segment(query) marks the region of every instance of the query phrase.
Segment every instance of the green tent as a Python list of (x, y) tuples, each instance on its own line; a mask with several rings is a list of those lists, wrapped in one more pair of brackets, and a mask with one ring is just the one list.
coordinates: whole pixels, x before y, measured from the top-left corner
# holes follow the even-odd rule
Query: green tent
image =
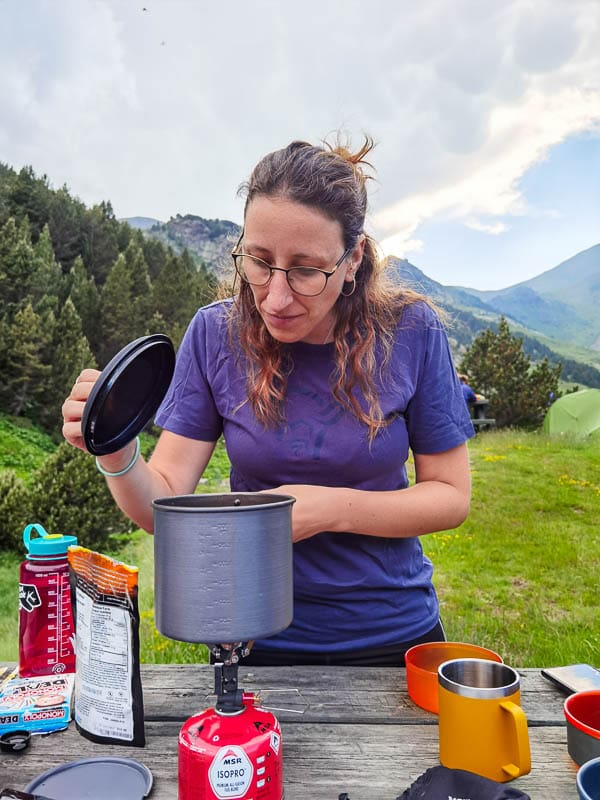
[(564, 395), (555, 401), (548, 410), (543, 423), (543, 429), (546, 433), (553, 434), (569, 433), (581, 436), (600, 436), (600, 389), (587, 389)]

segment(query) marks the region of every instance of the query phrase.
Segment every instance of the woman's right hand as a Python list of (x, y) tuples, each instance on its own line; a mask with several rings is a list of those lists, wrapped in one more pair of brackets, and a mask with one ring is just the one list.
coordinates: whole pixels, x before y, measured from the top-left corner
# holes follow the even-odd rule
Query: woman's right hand
[(78, 377), (62, 407), (63, 424), (62, 431), (64, 437), (69, 444), (87, 452), (82, 434), (81, 424), (84, 408), (92, 389), (100, 374), (99, 370), (91, 369), (84, 369)]

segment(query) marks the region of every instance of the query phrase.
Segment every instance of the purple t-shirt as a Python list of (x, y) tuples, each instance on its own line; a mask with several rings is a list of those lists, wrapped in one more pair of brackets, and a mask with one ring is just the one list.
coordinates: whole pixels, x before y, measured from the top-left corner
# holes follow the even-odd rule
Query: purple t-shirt
[[(229, 301), (213, 303), (197, 312), (182, 341), (171, 386), (156, 416), (156, 424), (172, 432), (198, 440), (215, 441), (223, 434), (231, 465), (231, 491), (251, 492), (294, 483), (385, 491), (405, 488), (408, 484), (405, 462), (410, 448), (416, 454), (434, 454), (456, 447), (474, 434), (445, 333), (435, 313), (423, 302), (406, 307), (397, 328), (390, 370), (378, 386), (381, 408), (391, 422), (369, 446), (367, 428), (335, 401), (328, 382), (333, 367), (334, 345), (288, 344), (293, 366), (287, 385), (284, 427), (266, 429), (256, 420), (247, 399), (244, 364), (230, 349), (225, 313)], [(439, 607), (432, 581), (432, 564), (423, 553), (419, 537), (393, 539), (349, 533), (323, 532), (294, 545), (294, 619), (287, 629), (256, 646), (326, 652), (391, 645), (409, 641), (428, 632), (439, 620)]]

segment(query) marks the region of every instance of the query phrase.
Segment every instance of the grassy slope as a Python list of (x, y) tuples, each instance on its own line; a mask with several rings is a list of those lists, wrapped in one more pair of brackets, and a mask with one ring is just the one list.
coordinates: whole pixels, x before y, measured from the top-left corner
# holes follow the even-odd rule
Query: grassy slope
[[(482, 644), (499, 651), (507, 662), (519, 666), (534, 666), (586, 661), (599, 666), (600, 638), (597, 622), (596, 576), (600, 566), (600, 541), (596, 533), (600, 492), (600, 453), (596, 443), (548, 438), (538, 434), (500, 431), (480, 434), (470, 445), (474, 489), (471, 513), (466, 523), (456, 531), (433, 534), (422, 539), (435, 567), (434, 579), (441, 598), (444, 624), (449, 638)], [(142, 660), (148, 662), (194, 662), (206, 659), (204, 646), (173, 642), (157, 634), (153, 624), (153, 564), (152, 537), (137, 531), (114, 552), (121, 560), (140, 566), (140, 595)], [(0, 660), (17, 660), (17, 590), (19, 557), (0, 553)], [(221, 447), (200, 491), (226, 491), (228, 463)], [(0, 470), (5, 466), (0, 449)]]
[(507, 662), (520, 666), (562, 664), (578, 661), (599, 663), (600, 637), (597, 622), (597, 590), (595, 577), (600, 566), (600, 541), (597, 535), (597, 512), (600, 495), (600, 455), (597, 444), (550, 438), (541, 435), (498, 431), (480, 435), (470, 448), (473, 473), (473, 495), (471, 515), (459, 531), (434, 534), (423, 540), (436, 568), (434, 577), (442, 602), (442, 613), (449, 638), (479, 643), (499, 651)]
[(25, 481), (31, 476), (32, 472), (41, 466), (48, 455), (55, 451), (56, 445), (51, 438), (34, 427), (27, 420), (14, 418), (0, 414), (0, 470), (12, 469), (18, 477)]

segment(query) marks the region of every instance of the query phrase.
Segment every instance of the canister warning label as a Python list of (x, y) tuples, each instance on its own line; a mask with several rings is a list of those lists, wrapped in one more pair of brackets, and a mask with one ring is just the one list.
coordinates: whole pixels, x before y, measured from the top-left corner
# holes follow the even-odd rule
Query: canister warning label
[(240, 798), (248, 791), (253, 777), (253, 765), (244, 750), (240, 747), (231, 745), (221, 748), (214, 757), (208, 772), (210, 785), (215, 795), (219, 798)]
[(281, 738), (276, 732), (272, 732), (270, 736), (270, 740), (271, 746), (276, 755), (278, 755)]

